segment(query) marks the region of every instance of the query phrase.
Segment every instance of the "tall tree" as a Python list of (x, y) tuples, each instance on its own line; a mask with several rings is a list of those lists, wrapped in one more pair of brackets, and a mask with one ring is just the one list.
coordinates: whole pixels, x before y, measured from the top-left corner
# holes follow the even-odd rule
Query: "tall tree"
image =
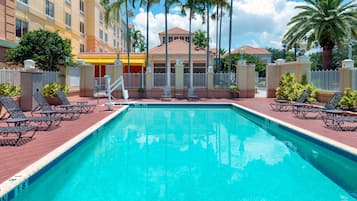
[(187, 15), (186, 10), (190, 11), (189, 12), (189, 40), (188, 57), (188, 61), (190, 72), (190, 80), (189, 93), (188, 91), (189, 96), (196, 96), (194, 95), (193, 80), (193, 68), (191, 51), (192, 49), (192, 25), (192, 19), (194, 19), (196, 14), (201, 14), (201, 16), (203, 11), (204, 13), (204, 1), (200, 0), (187, 0), (187, 2), (181, 5), (181, 13), (185, 16)]
[(193, 43), (196, 46), (202, 48), (206, 48), (207, 46), (208, 45), (205, 31), (199, 30), (198, 30), (194, 32)]
[(221, 31), (222, 19), (224, 15), (223, 9), (224, 10), (226, 10), (230, 8), (229, 4), (227, 0), (212, 0), (212, 5), (216, 5), (216, 12), (210, 17), (214, 20), (216, 20), (216, 67), (220, 67), (221, 66), (220, 62), (221, 58), (221, 56), (219, 53), (219, 52), (221, 48)]
[(346, 3), (342, 0), (306, 0), (304, 1), (309, 4), (294, 7), (303, 10), (295, 16), (291, 18), (290, 22), (288, 23), (289, 29), (284, 36), (284, 38), (287, 42), (287, 49), (291, 48), (301, 40), (306, 38), (307, 44), (307, 48), (311, 48), (314, 43), (318, 43), (323, 49), (322, 58), (322, 65), (324, 69), (331, 69), (335, 68), (333, 61), (332, 50), (336, 44), (340, 47), (345, 40), (348, 34), (352, 34), (354, 38), (357, 38), (357, 6), (356, 1), (350, 1)]
[(132, 41), (132, 48), (135, 53), (137, 49), (138, 51), (139, 49), (139, 53), (140, 52), (144, 51), (145, 47), (144, 39), (146, 38), (142, 35), (142, 34), (140, 30), (136, 30), (134, 27), (130, 32), (131, 37)]
[(164, 4), (165, 10), (165, 56), (166, 74), (166, 86), (164, 89), (164, 96), (167, 97), (171, 97), (171, 86), (170, 76), (171, 76), (169, 59), (168, 56), (169, 52), (168, 51), (168, 21), (167, 16), (169, 12), (170, 7), (181, 2), (178, 0), (165, 0)]
[[(101, 0), (100, 3), (103, 7), (105, 11), (104, 14), (104, 20), (106, 25), (111, 24), (111, 22), (121, 23), (121, 7), (124, 3), (125, 7), (126, 27), (126, 37), (127, 47), (128, 67), (128, 82), (129, 86), (131, 85), (130, 78), (130, 58), (131, 40), (130, 36), (129, 17), (133, 14), (129, 11), (128, 4), (128, 0), (118, 0), (114, 1), (110, 0)], [(133, 6), (135, 1), (136, 0), (132, 0)]]
[(12, 62), (16, 64), (22, 64), (24, 60), (31, 59), (35, 61), (38, 68), (44, 70), (59, 71), (58, 66), (65, 66), (74, 65), (73, 61), (72, 48), (69, 40), (62, 39), (57, 32), (51, 32), (44, 30), (37, 30), (26, 33), (22, 36), (18, 45), (14, 49), (10, 49), (6, 57), (6, 61)]

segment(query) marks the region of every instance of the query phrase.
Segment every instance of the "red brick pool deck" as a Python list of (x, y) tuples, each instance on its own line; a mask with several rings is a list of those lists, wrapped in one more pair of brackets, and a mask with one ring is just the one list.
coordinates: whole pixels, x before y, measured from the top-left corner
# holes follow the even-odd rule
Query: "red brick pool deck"
[[(82, 114), (79, 119), (68, 121), (63, 121), (60, 127), (53, 129), (50, 131), (42, 131), (38, 132), (33, 139), (17, 146), (8, 146), (6, 145), (0, 146), (0, 156), (1, 160), (0, 167), (0, 183), (5, 181), (17, 173), (38, 160), (50, 152), (97, 122), (110, 115), (114, 111), (107, 111), (105, 106), (102, 105), (108, 100), (104, 99), (98, 99), (86, 98), (75, 96), (69, 98), (73, 101), (80, 100), (86, 100), (92, 103), (96, 103), (97, 107), (93, 113), (86, 114)], [(272, 112), (269, 103), (273, 102), (273, 99), (263, 98), (244, 99), (240, 98), (235, 100), (227, 99), (200, 99), (199, 102), (222, 102), (229, 103), (233, 102), (254, 110), (264, 114), (305, 129), (353, 147), (357, 149), (357, 131), (351, 132), (340, 132), (325, 128), (323, 122), (320, 120), (304, 120), (296, 118), (289, 112)], [(154, 102), (162, 102), (157, 99), (144, 99), (142, 100), (133, 100), (131, 101)], [(178, 100), (174, 99), (170, 102), (187, 102), (187, 100)], [(120, 107), (116, 107), (115, 110)]]

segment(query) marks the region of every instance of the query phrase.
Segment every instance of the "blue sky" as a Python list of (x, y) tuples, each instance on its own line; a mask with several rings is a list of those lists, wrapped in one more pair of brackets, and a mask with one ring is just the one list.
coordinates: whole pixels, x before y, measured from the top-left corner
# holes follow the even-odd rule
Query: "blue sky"
[[(301, 5), (304, 1), (300, 0), (233, 0), (232, 49), (238, 48), (243, 45), (248, 45), (256, 47), (265, 47), (281, 48), (281, 41), (286, 29), (286, 25), (289, 21), (291, 17), (297, 14), (299, 11), (293, 8), (297, 5)], [(163, 5), (155, 5), (150, 13), (150, 34), (149, 38), (150, 42), (149, 47), (153, 47), (159, 44), (158, 32), (164, 31), (164, 14)], [(168, 16), (169, 22), (168, 24), (169, 28), (176, 27), (180, 27), (188, 30), (188, 18), (180, 15), (179, 8), (177, 7), (172, 7)], [(138, 8), (134, 11), (135, 15), (130, 20), (134, 25), (136, 29), (140, 30), (146, 37), (146, 11), (144, 7), (142, 8)], [(228, 12), (223, 20), (222, 35), (222, 48), (228, 49), (228, 35), (229, 25)], [(215, 21), (210, 21), (210, 47), (216, 47), (216, 25)], [(192, 21), (192, 30), (194, 31), (199, 29), (206, 30), (206, 24), (202, 24), (200, 17)]]

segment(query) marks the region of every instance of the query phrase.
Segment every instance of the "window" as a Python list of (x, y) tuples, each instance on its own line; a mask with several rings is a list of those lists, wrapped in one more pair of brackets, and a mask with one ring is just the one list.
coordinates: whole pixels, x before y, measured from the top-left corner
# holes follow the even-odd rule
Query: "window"
[(100, 24), (103, 24), (103, 18), (104, 20), (103, 13), (104, 12), (100, 12), (99, 14), (99, 18)]
[(84, 44), (80, 44), (80, 52), (85, 52), (85, 48)]
[(113, 39), (113, 47), (116, 48), (117, 43), (116, 39)]
[(71, 15), (67, 13), (65, 13), (65, 23), (67, 28), (70, 28), (71, 26)]
[(19, 19), (16, 19), (16, 37), (20, 37), (24, 34), (28, 32), (28, 22), (23, 21)]
[(80, 0), (80, 12), (83, 16), (84, 15), (85, 9), (84, 1), (82, 0)]
[(113, 35), (116, 36), (117, 36), (117, 30), (116, 25), (113, 25)]
[(54, 3), (53, 3), (48, 0), (46, 0), (46, 15), (52, 18), (54, 18)]
[(109, 34), (105, 33), (105, 43), (108, 43), (108, 35)]
[(99, 52), (101, 52), (102, 54), (103, 50), (102, 48), (101, 48), (99, 48)]
[(20, 0), (20, 2), (25, 3), (23, 4), (28, 4), (28, 0)]
[(101, 41), (103, 41), (103, 32), (100, 28), (99, 32), (99, 36)]
[(71, 5), (71, 0), (66, 0), (66, 4), (69, 5)]
[(80, 22), (80, 32), (82, 37), (84, 37), (85, 31), (85, 27), (83, 22)]

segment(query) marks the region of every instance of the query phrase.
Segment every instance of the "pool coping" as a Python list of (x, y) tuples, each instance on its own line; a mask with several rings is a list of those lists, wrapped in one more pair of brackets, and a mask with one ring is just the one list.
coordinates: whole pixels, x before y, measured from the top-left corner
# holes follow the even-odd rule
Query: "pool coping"
[(276, 118), (269, 116), (251, 109), (241, 105), (235, 103), (231, 103), (231, 105), (235, 105), (234, 106), (245, 110), (254, 114), (265, 118), (275, 122), (286, 127), (296, 131), (303, 135), (305, 135), (312, 138), (313, 139), (320, 141), (335, 148), (339, 149), (346, 152), (357, 156), (357, 148), (355, 148), (351, 146), (345, 144), (329, 138), (318, 134), (314, 132), (295, 126), (293, 124), (285, 122)]
[(111, 120), (119, 114), (127, 109), (130, 106), (123, 106), (104, 118), (95, 124), (76, 135), (71, 139), (55, 149), (47, 154), (37, 161), (28, 166), (8, 179), (4, 182), (0, 184), (0, 201), (5, 196), (44, 168), (52, 162), (84, 140), (99, 128)]
[[(233, 106), (248, 112), (257, 116), (262, 117), (269, 120), (293, 130), (301, 134), (323, 143), (332, 147), (356, 156), (357, 158), (357, 148), (352, 147), (348, 145), (342, 143), (323, 136), (311, 131), (295, 126), (294, 125), (275, 118), (238, 104), (229, 102), (182, 102), (131, 102), (115, 106), (122, 106), (109, 115), (92, 126), (81, 132), (71, 139), (55, 149), (40, 159), (14, 175), (8, 179), (4, 182), (0, 184), (0, 200), (3, 200), (2, 198), (18, 188), (22, 189), (27, 187), (26, 181), (48, 166), (50, 164), (80, 143), (84, 141), (87, 137), (91, 135), (99, 128), (117, 116), (124, 111), (128, 109), (130, 105), (152, 105), (154, 104), (161, 105), (226, 105)], [(21, 186), (24, 182), (26, 186)]]

